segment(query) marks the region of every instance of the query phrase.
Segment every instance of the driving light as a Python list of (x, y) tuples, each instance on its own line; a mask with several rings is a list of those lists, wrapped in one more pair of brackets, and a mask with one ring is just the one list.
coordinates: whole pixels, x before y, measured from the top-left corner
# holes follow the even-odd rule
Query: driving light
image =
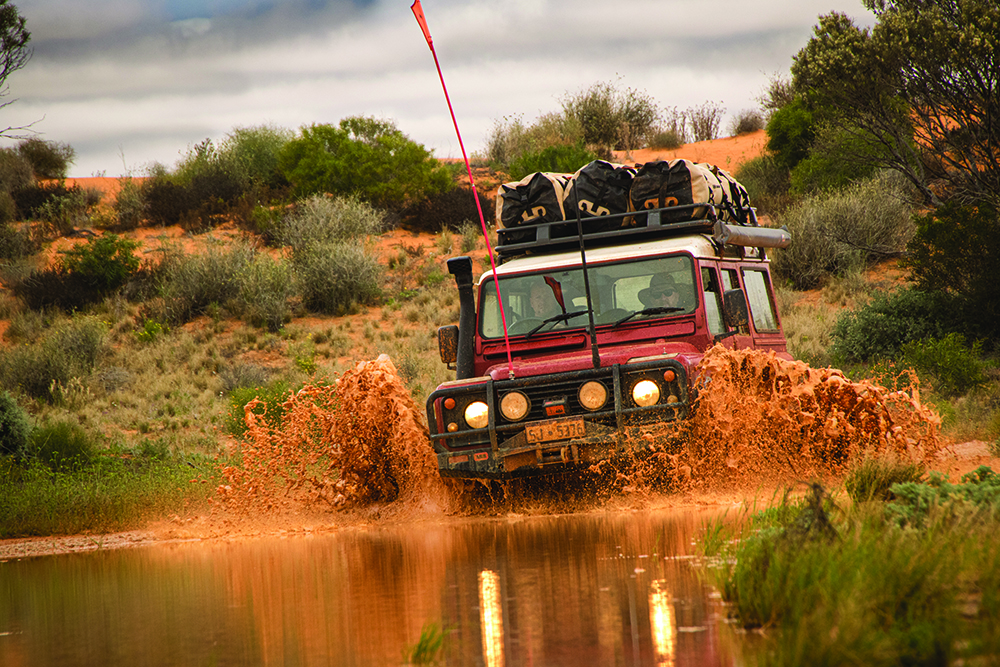
[(511, 421), (518, 421), (524, 418), (528, 413), (530, 406), (530, 402), (526, 395), (518, 391), (511, 391), (502, 397), (500, 403), (500, 408), (501, 412), (505, 418)]
[(640, 406), (649, 406), (657, 403), (660, 396), (660, 390), (656, 383), (650, 380), (641, 380), (633, 386), (632, 393), (632, 397), (635, 403)]
[(594, 411), (599, 409), (604, 406), (607, 400), (608, 394), (606, 387), (602, 383), (595, 381), (588, 381), (581, 386), (578, 393), (578, 399), (581, 405), (587, 410)]
[(482, 428), (488, 425), (488, 406), (483, 401), (477, 401), (469, 404), (465, 409), (464, 416), (466, 423), (472, 428)]

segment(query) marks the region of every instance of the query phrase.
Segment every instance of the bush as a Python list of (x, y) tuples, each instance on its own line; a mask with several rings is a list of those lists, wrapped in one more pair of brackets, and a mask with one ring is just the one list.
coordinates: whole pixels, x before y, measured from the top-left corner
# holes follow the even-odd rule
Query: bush
[(894, 498), (891, 488), (894, 484), (920, 481), (924, 472), (922, 467), (918, 464), (893, 458), (879, 457), (880, 458), (866, 457), (852, 466), (844, 480), (845, 488), (850, 498), (855, 502), (888, 501)]
[(918, 285), (924, 290), (943, 290), (961, 297), (963, 304), (962, 311), (975, 335), (994, 341), (1000, 340), (1000, 281), (996, 280), (1000, 272), (1000, 217), (997, 210), (987, 205), (963, 205), (956, 202), (949, 202), (928, 214), (915, 218), (916, 231), (908, 247), (909, 254), (905, 261)]
[(820, 128), (812, 144), (809, 154), (796, 164), (791, 173), (791, 188), (794, 193), (801, 194), (843, 188), (862, 180), (874, 177), (879, 169), (874, 165), (886, 162), (885, 150), (871, 142), (865, 142), (855, 133), (848, 132), (839, 127)]
[(245, 193), (255, 186), (277, 189), (288, 185), (278, 166), (278, 156), (286, 144), (295, 137), (293, 131), (267, 124), (256, 126), (234, 128), (220, 145), (218, 152), (220, 161), (231, 164)]
[(66, 179), (68, 167), (74, 160), (76, 151), (68, 144), (48, 141), (35, 137), (19, 141), (17, 148), (18, 153), (30, 164), (36, 179)]
[(153, 173), (140, 185), (140, 196), (144, 203), (144, 209), (151, 224), (167, 226), (179, 224), (182, 218), (197, 205), (192, 195), (186, 187), (178, 183), (162, 169), (154, 169)]
[(511, 179), (518, 180), (531, 173), (540, 172), (572, 173), (597, 158), (596, 154), (588, 150), (581, 144), (571, 146), (567, 145), (551, 146), (540, 151), (526, 153), (510, 163), (509, 167)]
[(440, 232), (444, 230), (456, 231), (465, 223), (471, 220), (478, 221), (480, 215), (475, 201), (478, 196), (479, 205), (488, 223), (492, 220), (494, 207), (488, 197), (477, 190), (474, 195), (472, 188), (466, 187), (456, 187), (446, 192), (430, 196), (425, 200), (409, 207), (401, 213), (402, 223), (412, 229), (428, 232)]
[(243, 435), (247, 429), (245, 418), (245, 406), (255, 399), (261, 400), (264, 404), (256, 406), (253, 414), (264, 415), (264, 421), (271, 429), (279, 429), (284, 411), (284, 403), (289, 398), (290, 386), (284, 380), (276, 380), (264, 386), (250, 387), (237, 387), (230, 394), (230, 403), (225, 422), (226, 431), (230, 434), (239, 437)]
[(297, 252), (316, 244), (325, 244), (351, 242), (364, 237), (380, 233), (383, 226), (383, 215), (367, 203), (355, 197), (349, 196), (332, 198), (320, 195), (314, 195), (298, 202), (289, 214), (285, 216), (276, 235), (281, 244), (289, 246)]
[(0, 390), (0, 454), (20, 456), (26, 452), (31, 432), (31, 426), (26, 412), (18, 404), (13, 396), (7, 390)]
[(584, 144), (600, 149), (628, 150), (644, 146), (647, 138), (659, 119), (659, 112), (655, 101), (645, 93), (630, 89), (620, 90), (615, 83), (599, 82), (582, 92), (565, 97), (562, 103), (564, 116), (574, 120), (581, 127)]
[(905, 344), (912, 341), (943, 338), (949, 333), (948, 328), (954, 325), (953, 313), (955, 298), (942, 293), (925, 292), (914, 289), (900, 289), (889, 292), (877, 292), (869, 303), (855, 310), (842, 312), (835, 324), (831, 335), (833, 342), (831, 353), (837, 363), (861, 363), (899, 358)]
[(939, 339), (927, 339), (910, 341), (903, 344), (900, 350), (904, 362), (917, 370), (918, 374), (931, 376), (933, 380), (933, 387), (938, 394), (947, 397), (961, 396), (976, 388), (984, 386), (988, 381), (985, 372), (986, 366), (981, 359), (981, 345), (978, 341), (967, 347), (965, 337), (958, 333), (950, 333)]
[(726, 110), (716, 103), (706, 102), (700, 106), (688, 109), (687, 113), (690, 123), (694, 142), (712, 140), (718, 137), (722, 118)]
[(353, 117), (342, 120), (337, 128), (331, 125), (314, 125), (302, 128), (299, 136), (283, 146), (278, 159), (279, 167), (298, 197), (326, 193), (341, 195), (356, 195), (376, 206), (398, 210), (433, 193), (449, 189), (453, 183), (450, 169), (439, 164), (423, 146), (412, 141), (389, 121), (365, 117)]
[(776, 252), (773, 267), (775, 275), (789, 282), (798, 289), (813, 289), (831, 275), (841, 276), (880, 260), (900, 256), (913, 232), (910, 209), (906, 202), (906, 190), (900, 181), (887, 175), (866, 181), (846, 190), (814, 196), (774, 217), (776, 224), (787, 226), (794, 240), (790, 247)]
[(812, 112), (801, 98), (796, 97), (794, 101), (774, 111), (767, 124), (766, 129), (768, 137), (767, 150), (773, 155), (776, 162), (789, 171), (808, 156), (815, 136), (815, 124)]
[(290, 298), (295, 294), (296, 288), (295, 274), (292, 268), (287, 262), (273, 259), (269, 256), (261, 253), (256, 255), (251, 263), (245, 267), (240, 277), (239, 299), (241, 306), (241, 317), (251, 325), (266, 328), (275, 333), (291, 318)]
[(335, 315), (341, 315), (351, 312), (356, 304), (369, 305), (376, 303), (381, 296), (381, 282), (383, 267), (361, 244), (349, 243), (313, 244), (295, 252), (293, 258), (295, 269), (301, 287), (304, 305), (312, 311)]
[(139, 242), (112, 233), (88, 240), (87, 244), (79, 245), (67, 251), (63, 260), (63, 264), (70, 275), (77, 277), (100, 294), (105, 295), (125, 285), (138, 271), (141, 261), (134, 254), (139, 247)]
[(730, 136), (739, 136), (755, 132), (764, 129), (766, 123), (762, 114), (756, 110), (742, 110), (732, 119), (729, 125), (729, 132)]
[(8, 348), (0, 354), (0, 384), (9, 389), (19, 389), (34, 397), (52, 401), (54, 388), (59, 385), (66, 385), (75, 377), (84, 377), (92, 371), (99, 357), (106, 349), (106, 327), (94, 317), (77, 317), (53, 329), (37, 343)]
[(793, 204), (794, 199), (789, 195), (790, 176), (788, 170), (779, 164), (771, 154), (766, 153), (741, 164), (736, 171), (735, 176), (747, 189), (751, 203), (756, 208), (759, 215), (774, 215), (783, 211)]
[(0, 148), (0, 192), (12, 192), (33, 185), (34, 179), (31, 163), (14, 149)]
[(122, 230), (133, 230), (139, 228), (145, 220), (147, 214), (146, 207), (146, 201), (143, 195), (142, 185), (130, 176), (117, 178), (119, 187), (113, 207), (115, 214), (115, 228)]
[[(19, 229), (7, 222), (0, 222), (0, 259), (12, 260), (27, 257), (37, 252), (41, 247), (32, 236), (30, 229), (26, 227)], [(4, 192), (0, 191), (0, 205), (5, 197), (10, 197)]]
[(89, 434), (79, 425), (69, 421), (57, 421), (39, 426), (32, 433), (30, 448), (30, 453), (41, 462), (54, 471), (79, 470), (92, 462), (98, 448)]
[(210, 304), (224, 305), (240, 296), (241, 286), (241, 277), (246, 269), (254, 260), (256, 252), (253, 247), (245, 244), (236, 244), (222, 251), (211, 246), (204, 254), (166, 259), (161, 271), (160, 291), (163, 301), (163, 316), (169, 323), (180, 324), (204, 313)]

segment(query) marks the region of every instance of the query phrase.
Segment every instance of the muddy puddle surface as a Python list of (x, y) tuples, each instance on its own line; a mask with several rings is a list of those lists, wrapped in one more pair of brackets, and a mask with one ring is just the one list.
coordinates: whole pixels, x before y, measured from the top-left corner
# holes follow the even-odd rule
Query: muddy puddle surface
[(457, 519), (383, 528), (347, 529), (324, 534), (160, 544), (148, 547), (15, 560), (0, 564), (0, 665), (401, 665), (424, 636), (443, 631), (439, 665), (733, 665), (731, 629), (718, 619), (723, 610), (691, 564), (692, 542), (713, 512), (645, 512), (492, 519)]
[(363, 363), (328, 386), (308, 386), (287, 400), (280, 426), (269, 426), (258, 405), (249, 405), (240, 466), (224, 469), (212, 516), (184, 520), (123, 541), (141, 548), (104, 549), (100, 538), (82, 538), (92, 550), (33, 557), (30, 549), (0, 560), (0, 665), (400, 665), (410, 663), (456, 665), (742, 665), (741, 640), (696, 556), (707, 522), (742, 517), (754, 493), (801, 481), (836, 477), (858, 456), (885, 454), (925, 461), (939, 452), (937, 415), (921, 404), (917, 386), (900, 389), (847, 381), (841, 373), (753, 353), (718, 350), (707, 355), (695, 419), (668, 432), (650, 430), (646, 456), (564, 480), (482, 485), (440, 479), (419, 413), (388, 358)]

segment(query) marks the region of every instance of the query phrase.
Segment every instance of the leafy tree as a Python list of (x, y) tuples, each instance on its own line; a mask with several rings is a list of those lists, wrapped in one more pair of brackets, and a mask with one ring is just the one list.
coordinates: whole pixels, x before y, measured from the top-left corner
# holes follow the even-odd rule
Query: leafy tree
[(815, 134), (815, 124), (812, 113), (803, 98), (798, 97), (788, 104), (774, 111), (766, 127), (768, 138), (767, 150), (774, 156), (775, 162), (789, 171), (808, 156)]
[(897, 170), (913, 183), (926, 203), (939, 204), (939, 195), (929, 184), (939, 179), (949, 187), (947, 194), (970, 202), (978, 199), (1000, 204), (1000, 100), (1000, 6), (993, 0), (864, 0), (878, 20), (872, 30), (860, 29), (844, 14), (834, 13), (821, 17), (807, 46), (795, 56), (792, 71), (794, 88), (814, 110), (822, 110), (826, 120), (861, 138), (859, 158), (877, 166)]
[(302, 129), (299, 137), (288, 142), (279, 153), (277, 165), (298, 195), (328, 193), (360, 196), (374, 205), (397, 210), (423, 197), (449, 189), (452, 183), (451, 172), (432, 158), (431, 153), (421, 145), (411, 140), (390, 121), (366, 117), (352, 117), (342, 120), (337, 127), (327, 124), (316, 124)]
[[(0, 0), (0, 99), (7, 95), (8, 89), (6, 83), (7, 78), (14, 72), (24, 67), (31, 56), (31, 52), (27, 47), (31, 34), (25, 28), (25, 19), (19, 14), (16, 6), (9, 4), (7, 0)], [(0, 130), (0, 136), (7, 136), (11, 130), (24, 129), (8, 127)], [(1, 109), (12, 102), (2, 102), (0, 106)]]
[(66, 179), (68, 167), (74, 160), (76, 151), (69, 144), (43, 140), (37, 137), (32, 137), (20, 141), (17, 147), (17, 151), (31, 166), (36, 179)]

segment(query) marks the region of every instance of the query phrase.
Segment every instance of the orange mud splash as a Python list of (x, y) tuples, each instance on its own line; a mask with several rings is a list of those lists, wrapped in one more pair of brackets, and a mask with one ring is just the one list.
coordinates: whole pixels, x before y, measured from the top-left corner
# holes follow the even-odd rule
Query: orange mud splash
[(262, 402), (254, 400), (244, 408), (248, 429), (240, 447), (242, 465), (223, 468), (224, 483), (217, 493), (223, 505), (240, 514), (325, 505), (334, 509), (395, 501), (433, 511), (446, 511), (450, 496), (445, 482), (438, 475), (427, 432), (419, 418), (420, 414), (387, 354), (373, 361), (361, 362), (331, 385), (308, 385), (286, 400), (280, 427), (271, 429), (262, 416), (252, 412)]
[(930, 461), (942, 448), (939, 440), (940, 416), (921, 403), (916, 378), (910, 378), (910, 390), (888, 389), (871, 382), (851, 382), (837, 368), (815, 369), (802, 362), (784, 360), (771, 353), (749, 350), (730, 350), (717, 346), (708, 351), (698, 368), (702, 380), (692, 419), (679, 427), (683, 444), (677, 450), (662, 446), (655, 465), (667, 465), (692, 486), (713, 486), (718, 483), (735, 483), (741, 486), (790, 481), (818, 475), (841, 474), (853, 460), (866, 456), (890, 455), (915, 461)]

